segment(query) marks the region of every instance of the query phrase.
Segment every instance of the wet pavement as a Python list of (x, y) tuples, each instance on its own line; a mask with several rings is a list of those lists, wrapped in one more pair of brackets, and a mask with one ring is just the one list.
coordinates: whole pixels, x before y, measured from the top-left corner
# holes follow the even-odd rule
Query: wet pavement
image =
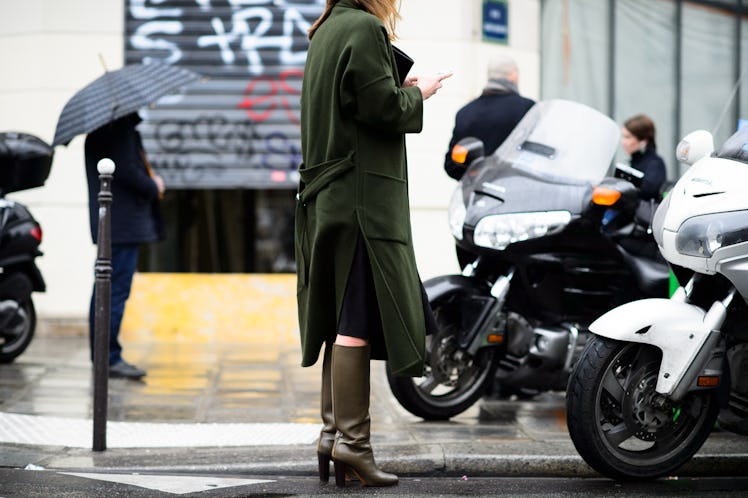
[[(316, 471), (315, 440), (319, 429), (318, 410), (319, 366), (301, 369), (298, 345), (287, 338), (258, 334), (245, 336), (242, 341), (186, 342), (131, 338), (125, 343), (125, 358), (149, 372), (142, 382), (114, 379), (109, 380), (109, 450), (94, 453), (87, 442), (91, 436), (92, 381), (87, 339), (80, 336), (58, 337), (51, 333), (37, 336), (28, 350), (11, 365), (0, 365), (0, 467), (49, 469), (72, 472), (175, 472), (180, 473), (314, 476)], [(501, 401), (486, 399), (448, 422), (424, 422), (401, 408), (389, 391), (381, 362), (372, 362), (372, 441), (379, 466), (404, 476), (494, 476), (595, 477), (595, 473), (578, 457), (566, 432), (563, 393), (547, 393), (531, 401)], [(683, 476), (748, 476), (748, 439), (716, 431), (693, 460), (680, 471)]]
[[(127, 360), (147, 370), (148, 374), (142, 381), (110, 379), (108, 419), (113, 421), (150, 422), (274, 422), (280, 420), (295, 422), (316, 422), (317, 412), (310, 400), (317, 396), (317, 370), (297, 368), (299, 363), (298, 353), (289, 346), (287, 350), (276, 343), (257, 340), (240, 343), (173, 343), (163, 342), (126, 344), (124, 354)], [(81, 337), (47, 337), (35, 337), (29, 349), (10, 365), (0, 365), (0, 410), (4, 412), (90, 419), (92, 410), (92, 377), (87, 340)]]

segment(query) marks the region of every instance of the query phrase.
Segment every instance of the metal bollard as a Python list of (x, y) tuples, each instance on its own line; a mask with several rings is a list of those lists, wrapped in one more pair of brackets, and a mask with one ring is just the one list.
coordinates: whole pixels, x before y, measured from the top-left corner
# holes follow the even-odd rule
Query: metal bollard
[(93, 403), (93, 451), (104, 451), (106, 447), (106, 431), (108, 400), (109, 343), (110, 329), (111, 297), (111, 226), (110, 209), (112, 201), (111, 184), (116, 165), (110, 158), (102, 158), (97, 165), (100, 182), (100, 191), (98, 195), (99, 211), (98, 233), (97, 238), (97, 259), (95, 265), (94, 332), (94, 380)]

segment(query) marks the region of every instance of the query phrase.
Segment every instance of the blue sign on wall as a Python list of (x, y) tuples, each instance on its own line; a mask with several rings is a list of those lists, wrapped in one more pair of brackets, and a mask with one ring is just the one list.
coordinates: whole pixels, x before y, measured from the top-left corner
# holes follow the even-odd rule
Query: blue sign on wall
[(507, 0), (483, 0), (483, 12), (482, 27), (483, 39), (487, 41), (491, 41), (505, 44), (508, 43), (508, 9)]

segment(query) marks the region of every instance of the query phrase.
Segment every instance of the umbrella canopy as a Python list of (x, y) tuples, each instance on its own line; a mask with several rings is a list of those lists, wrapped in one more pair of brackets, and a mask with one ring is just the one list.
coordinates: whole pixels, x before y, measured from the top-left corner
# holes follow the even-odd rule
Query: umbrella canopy
[(53, 149), (45, 142), (34, 135), (18, 132), (0, 132), (0, 195), (11, 192), (42, 186), (45, 182), (49, 174), (53, 159)]
[(59, 117), (52, 146), (63, 144), (67, 145), (76, 135), (88, 133), (108, 123), (133, 112), (154, 102), (159, 98), (186, 84), (199, 79), (200, 75), (192, 71), (175, 66), (154, 63), (129, 65), (114, 71), (108, 71), (79, 91), (68, 101)]

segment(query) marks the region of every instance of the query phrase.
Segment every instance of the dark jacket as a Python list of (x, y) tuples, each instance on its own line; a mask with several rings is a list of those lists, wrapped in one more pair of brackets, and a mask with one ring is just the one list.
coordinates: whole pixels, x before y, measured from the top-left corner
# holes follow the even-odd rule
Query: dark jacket
[(644, 173), (644, 176), (639, 191), (639, 197), (643, 199), (658, 199), (660, 194), (659, 190), (666, 179), (666, 170), (664, 161), (656, 152), (655, 147), (649, 147), (643, 152), (635, 152), (631, 157), (631, 166)]
[(492, 93), (486, 92), (460, 109), (455, 118), (455, 125), (445, 160), (444, 168), (448, 175), (459, 180), (464, 172), (464, 168), (455, 166), (451, 160), (451, 149), (460, 140), (466, 137), (474, 137), (479, 139), (483, 142), (486, 155), (491, 155), (508, 136), (529, 109), (534, 105), (534, 101), (521, 96), (513, 92)]
[(313, 36), (309, 46), (301, 92), (301, 133), (303, 164), (299, 168), (301, 178), (296, 215), (296, 251), (298, 279), (298, 305), (303, 367), (317, 362), (322, 344), (335, 338), (345, 288), (352, 264), (358, 233), (362, 234), (372, 269), (375, 290), (382, 324), (384, 344), (376, 344), (371, 336), (372, 358), (387, 358), (394, 374), (422, 376), (425, 354), (425, 318), (411, 235), (405, 143), (405, 133), (420, 132), (423, 120), (423, 102), (418, 87), (401, 88), (388, 35), (380, 19), (359, 9), (349, 0), (341, 0)]
[(158, 187), (149, 174), (143, 158), (141, 138), (135, 127), (140, 120), (137, 114), (132, 114), (104, 126), (87, 135), (85, 143), (85, 153), (86, 171), (89, 194), (89, 211), (92, 240), (97, 244), (98, 226), (98, 195), (100, 188), (97, 167), (98, 161), (103, 158), (111, 158), (115, 164), (112, 185), (111, 230), (112, 244), (124, 244), (154, 242), (163, 238), (163, 229), (159, 210)]

